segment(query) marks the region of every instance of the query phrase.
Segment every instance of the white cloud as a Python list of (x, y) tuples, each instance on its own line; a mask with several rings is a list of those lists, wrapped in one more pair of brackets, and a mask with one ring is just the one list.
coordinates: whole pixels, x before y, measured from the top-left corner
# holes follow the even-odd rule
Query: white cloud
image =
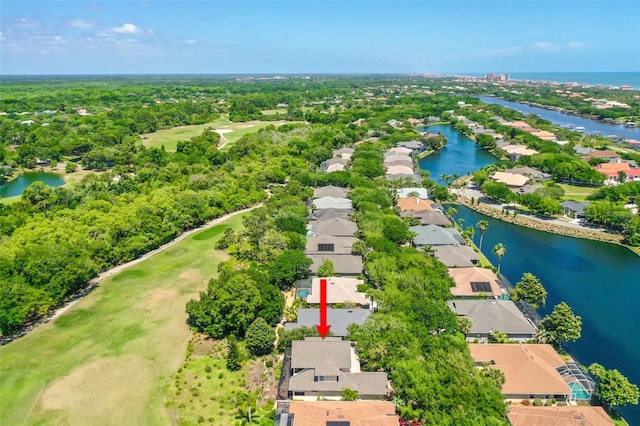
[(126, 23), (118, 27), (111, 28), (109, 31), (114, 33), (123, 34), (140, 34), (144, 32), (143, 30), (139, 28), (135, 25), (130, 23)]
[(26, 18), (19, 18), (13, 22), (14, 27), (31, 28), (36, 28), (41, 26), (41, 23), (37, 21)]
[(75, 19), (77, 20), (73, 20), (67, 21), (67, 25), (76, 28), (84, 29), (93, 27), (96, 25), (95, 22), (87, 20), (81, 19)]
[(193, 45), (197, 44), (197, 40), (193, 39), (187, 39), (189, 40), (185, 40), (185, 44), (189, 45)]
[(491, 57), (506, 56), (518, 53), (522, 51), (522, 46), (511, 46), (509, 47), (499, 48), (480, 51), (474, 53), (473, 55), (479, 57)]
[(547, 51), (551, 52), (552, 51), (558, 51), (562, 49), (563, 48), (559, 45), (555, 43), (549, 42), (537, 42), (530, 45), (533, 49)]

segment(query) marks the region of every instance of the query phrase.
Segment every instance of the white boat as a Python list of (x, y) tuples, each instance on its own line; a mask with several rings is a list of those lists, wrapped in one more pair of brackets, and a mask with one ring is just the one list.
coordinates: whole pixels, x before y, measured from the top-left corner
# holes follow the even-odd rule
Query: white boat
[(581, 126), (577, 126), (576, 128), (575, 126), (575, 131), (579, 133), (584, 133), (585, 129), (585, 128)]

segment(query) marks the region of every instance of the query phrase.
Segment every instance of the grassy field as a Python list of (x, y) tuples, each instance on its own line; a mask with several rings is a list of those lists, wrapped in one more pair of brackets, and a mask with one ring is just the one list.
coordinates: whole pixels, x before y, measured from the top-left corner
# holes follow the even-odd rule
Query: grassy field
[(0, 425), (37, 424), (101, 425), (106, 424), (171, 424), (164, 400), (174, 374), (184, 360), (184, 352), (191, 335), (186, 323), (185, 303), (205, 288), (208, 279), (214, 275), (220, 262), (227, 256), (214, 248), (214, 244), (227, 226), (241, 227), (241, 214), (225, 222), (189, 237), (177, 244), (101, 282), (95, 290), (53, 321), (36, 329), (20, 339), (0, 348)]
[(282, 355), (273, 355), (247, 360), (240, 371), (227, 371), (225, 358), (227, 350), (224, 342), (208, 339), (196, 334), (189, 344), (184, 363), (177, 371), (164, 401), (172, 423), (186, 426), (202, 424), (215, 425), (238, 425), (247, 424), (247, 407), (249, 403), (253, 406), (252, 411), (253, 425), (273, 425), (273, 411), (277, 389), (276, 373), (281, 367)]
[(20, 201), (21, 197), (21, 195), (19, 195), (15, 196), (2, 198), (0, 198), (0, 204), (11, 204)]
[(225, 114), (218, 119), (209, 123), (198, 125), (181, 126), (169, 129), (156, 131), (156, 132), (144, 135), (144, 145), (148, 147), (159, 147), (164, 145), (166, 150), (170, 152), (175, 152), (177, 147), (177, 142), (187, 140), (202, 133), (207, 127), (212, 127), (221, 133), (221, 144), (227, 147), (232, 145), (243, 136), (249, 133), (255, 132), (271, 124), (277, 126), (284, 123), (284, 121), (255, 121), (232, 123)]
[(592, 187), (576, 186), (565, 184), (558, 183), (557, 185), (564, 189), (565, 193), (561, 200), (563, 201), (568, 200), (572, 200), (580, 202), (585, 201), (586, 197), (590, 195), (598, 190), (598, 188)]

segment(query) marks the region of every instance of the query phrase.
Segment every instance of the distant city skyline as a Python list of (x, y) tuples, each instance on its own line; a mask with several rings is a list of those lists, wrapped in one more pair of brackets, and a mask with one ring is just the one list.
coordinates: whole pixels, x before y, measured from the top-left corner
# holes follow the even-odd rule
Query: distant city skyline
[(206, 74), (259, 73), (274, 74), (349, 73), (439, 73), (476, 74), (480, 73), (640, 71), (640, 4), (635, 0), (591, 1), (520, 0), (500, 1), (473, 0), (357, 1), (108, 1), (96, 2), (74, 1), (3, 1), (0, 22), (0, 74)]

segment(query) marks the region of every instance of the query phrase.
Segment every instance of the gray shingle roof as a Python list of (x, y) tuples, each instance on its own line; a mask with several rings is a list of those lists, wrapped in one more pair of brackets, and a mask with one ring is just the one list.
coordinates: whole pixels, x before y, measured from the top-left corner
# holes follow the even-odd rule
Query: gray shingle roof
[(330, 209), (328, 208), (337, 209), (352, 209), (352, 204), (351, 200), (345, 197), (320, 197), (313, 200), (312, 204), (314, 204), (316, 209)]
[(479, 256), (471, 247), (459, 245), (458, 246), (450, 245), (446, 245), (442, 246), (433, 247), (434, 252), (434, 256), (448, 267), (470, 267), (475, 265), (479, 260)]
[(419, 247), (427, 245), (429, 246), (446, 245), (462, 245), (466, 244), (459, 232), (453, 228), (444, 228), (434, 225), (427, 225), (423, 226), (411, 226), (410, 231), (417, 233), (413, 240), (414, 244)]
[(310, 269), (313, 273), (317, 273), (319, 267), (324, 259), (330, 259), (333, 263), (336, 274), (345, 275), (359, 275), (363, 269), (362, 256), (342, 254), (344, 255), (332, 255), (324, 254), (326, 255), (315, 254), (313, 255), (307, 255), (313, 262)]
[(348, 189), (334, 186), (328, 186), (320, 187), (314, 189), (314, 198), (331, 197), (347, 197)]
[[(330, 331), (336, 336), (346, 336), (348, 326), (352, 324), (363, 324), (366, 319), (372, 312), (367, 309), (333, 309), (329, 308), (327, 311), (327, 323), (331, 326)], [(319, 309), (308, 309), (299, 309), (297, 323), (285, 323), (285, 329), (289, 330), (302, 327), (313, 327), (319, 323)]]
[(459, 316), (464, 316), (471, 320), (472, 323), (471, 332), (467, 335), (472, 336), (476, 334), (487, 334), (497, 330), (501, 331), (508, 334), (529, 334), (533, 336), (537, 329), (528, 321), (512, 301), (508, 300), (456, 300), (447, 302), (450, 309)]
[(399, 213), (403, 217), (414, 217), (419, 219), (422, 225), (435, 225), (447, 227), (451, 227), (452, 225), (451, 221), (443, 214), (436, 210), (431, 211), (406, 211)]
[(310, 223), (315, 228), (315, 235), (349, 236), (353, 236), (358, 229), (357, 225), (355, 222), (345, 219), (336, 217), (324, 220), (321, 220)]
[[(327, 235), (319, 235), (317, 236), (308, 238), (306, 244), (305, 253), (312, 254), (351, 254), (352, 245), (358, 240), (354, 237), (347, 237)], [(319, 248), (323, 245), (333, 245), (333, 250), (322, 250)]]
[(334, 218), (341, 218), (348, 219), (351, 214), (353, 213), (353, 209), (315, 209), (309, 216), (309, 220), (322, 220)]

